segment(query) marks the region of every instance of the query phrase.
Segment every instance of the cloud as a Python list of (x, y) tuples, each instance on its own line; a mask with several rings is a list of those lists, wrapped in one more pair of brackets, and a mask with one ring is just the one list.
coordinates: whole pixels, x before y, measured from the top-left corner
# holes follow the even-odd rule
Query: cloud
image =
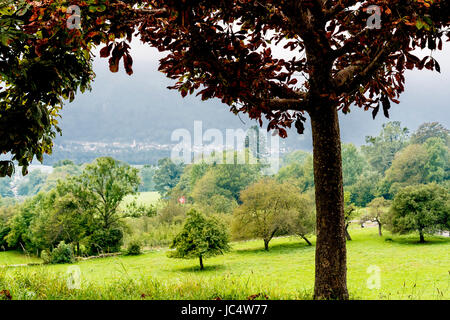
[[(131, 109), (137, 104), (146, 104), (150, 103), (168, 108), (177, 108), (179, 119), (191, 119), (194, 108), (201, 108), (202, 112), (195, 112), (196, 116), (201, 114), (202, 119), (195, 119), (205, 121), (212, 126), (223, 122), (235, 126), (242, 126), (241, 121), (228, 111), (227, 106), (222, 105), (217, 99), (204, 102), (194, 96), (184, 99), (176, 92), (167, 89), (174, 81), (166, 78), (163, 74), (157, 71), (160, 59), (166, 55), (134, 39), (132, 45), (132, 53), (134, 61), (134, 74), (130, 77), (125, 74), (122, 66), (119, 74), (110, 74), (107, 64), (107, 59), (96, 58), (95, 63), (95, 70), (98, 75), (94, 90), (90, 97), (94, 99), (107, 99), (107, 103), (113, 104), (123, 100), (122, 95), (132, 96), (132, 104), (122, 107)], [(376, 120), (372, 120), (371, 112), (365, 112), (355, 107), (349, 115), (341, 115), (341, 129), (343, 141), (363, 144), (366, 135), (377, 135), (380, 130), (382, 123), (389, 121), (399, 121), (413, 131), (424, 122), (438, 121), (450, 128), (450, 119), (448, 115), (450, 96), (450, 45), (447, 44), (442, 52), (433, 52), (432, 55), (440, 62), (442, 73), (433, 72), (426, 70), (406, 71), (406, 89), (400, 100), (400, 105), (393, 105), (390, 119), (385, 119), (381, 113)], [(308, 134), (300, 139), (296, 133), (291, 133), (291, 138), (305, 146), (305, 140), (310, 148), (310, 138)], [(130, 117), (144, 118), (150, 116), (143, 114), (137, 115), (130, 111)], [(248, 125), (255, 124), (243, 115), (243, 119)], [(431, 52), (425, 50), (416, 54), (422, 56)], [(83, 103), (88, 103), (89, 100), (83, 99)], [(165, 110), (161, 110), (162, 115)]]

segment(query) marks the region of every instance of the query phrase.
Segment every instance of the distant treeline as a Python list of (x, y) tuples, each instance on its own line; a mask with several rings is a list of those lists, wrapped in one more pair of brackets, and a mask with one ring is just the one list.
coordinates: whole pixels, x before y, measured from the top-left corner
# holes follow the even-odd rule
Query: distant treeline
[[(269, 176), (264, 174), (265, 163), (220, 165), (210, 159), (188, 165), (175, 163), (169, 158), (160, 159), (157, 166), (145, 166), (139, 169), (131, 167), (126, 163), (110, 158), (99, 158), (89, 165), (77, 165), (69, 160), (59, 161), (50, 175), (34, 170), (16, 187), (9, 178), (0, 179), (0, 245), (12, 249), (24, 249), (34, 252), (54, 249), (62, 241), (76, 245), (78, 254), (119, 251), (124, 242), (134, 244), (136, 239), (146, 245), (169, 245), (181, 228), (189, 211), (194, 209), (209, 216), (217, 216), (230, 229), (233, 239), (263, 238), (266, 249), (273, 236), (296, 234), (309, 242), (307, 236), (314, 233), (314, 193), (313, 160), (311, 153), (299, 150), (283, 156), (280, 172)], [(342, 149), (345, 201), (345, 215), (347, 227), (354, 220), (378, 222), (380, 235), (383, 227), (395, 233), (420, 232), (420, 240), (424, 242), (424, 233), (432, 233), (449, 229), (450, 153), (450, 132), (438, 123), (425, 123), (412, 134), (398, 122), (389, 122), (383, 126), (378, 136), (366, 137), (366, 144), (359, 148), (352, 144), (343, 144)], [(126, 195), (135, 195), (139, 191), (156, 191), (162, 196), (156, 206), (142, 206), (132, 202), (124, 208), (122, 201)], [(15, 192), (23, 196), (24, 202), (13, 199)], [(61, 243), (61, 252), (66, 247)]]

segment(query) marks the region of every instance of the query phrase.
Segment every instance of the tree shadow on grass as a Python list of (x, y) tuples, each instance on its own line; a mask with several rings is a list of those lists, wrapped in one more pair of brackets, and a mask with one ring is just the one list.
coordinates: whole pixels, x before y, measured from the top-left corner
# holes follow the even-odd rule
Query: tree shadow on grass
[(404, 236), (385, 237), (384, 241), (386, 242), (404, 245), (426, 246), (435, 245), (446, 244), (450, 244), (450, 237), (438, 236), (429, 235), (425, 235), (425, 243), (420, 243), (419, 240), (419, 236), (408, 235)]
[(193, 273), (201, 275), (202, 274), (211, 272), (222, 271), (226, 269), (226, 266), (223, 264), (210, 264), (212, 265), (205, 264), (204, 269), (200, 271), (200, 266), (194, 266), (194, 265), (186, 267), (181, 268), (173, 269), (173, 271), (180, 272)]
[(264, 250), (264, 246), (261, 240), (261, 248), (236, 249), (233, 253), (239, 254), (243, 254), (243, 255), (247, 254), (264, 253), (270, 254), (271, 253), (284, 254), (288, 254), (292, 253), (292, 250), (300, 250), (304, 251), (309, 250), (314, 250), (315, 247), (314, 244), (311, 247), (304, 242), (296, 242), (288, 243), (272, 244), (274, 245), (269, 244), (269, 251)]

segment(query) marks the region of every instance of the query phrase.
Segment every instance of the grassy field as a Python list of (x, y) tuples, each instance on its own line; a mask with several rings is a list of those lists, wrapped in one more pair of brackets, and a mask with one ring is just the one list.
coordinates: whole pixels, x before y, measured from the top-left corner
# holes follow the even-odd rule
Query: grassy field
[[(262, 251), (263, 241), (253, 241), (234, 243), (232, 251), (223, 256), (207, 259), (205, 263), (206, 270), (200, 272), (196, 260), (176, 260), (167, 258), (167, 250), (151, 251), (136, 257), (126, 256), (85, 261), (77, 263), (81, 271), (81, 290), (67, 290), (66, 279), (67, 265), (59, 265), (17, 268), (0, 268), (0, 290), (9, 289), (14, 297), (24, 298), (73, 299), (171, 299), (244, 299), (258, 293), (271, 299), (311, 299), (314, 281), (314, 246), (310, 247), (296, 237), (275, 238), (271, 243), (269, 252)], [(450, 299), (450, 239), (441, 237), (429, 237), (427, 244), (417, 244), (417, 236), (393, 237), (378, 237), (376, 228), (352, 229), (353, 241), (348, 241), (348, 287), (352, 299)], [(380, 269), (381, 288), (368, 289), (367, 282), (371, 275), (366, 271), (372, 266)], [(4, 255), (0, 255), (0, 265), (4, 263)]]
[(17, 265), (34, 263), (38, 263), (42, 262), (41, 259), (31, 256), (25, 255), (20, 252), (13, 251), (1, 252), (0, 250), (0, 266), (7, 265)]
[(158, 192), (142, 192), (135, 196), (127, 196), (124, 200), (122, 204), (123, 205), (125, 205), (131, 202), (136, 199), (137, 204), (140, 205), (153, 205), (157, 203), (157, 202), (160, 198), (160, 196)]

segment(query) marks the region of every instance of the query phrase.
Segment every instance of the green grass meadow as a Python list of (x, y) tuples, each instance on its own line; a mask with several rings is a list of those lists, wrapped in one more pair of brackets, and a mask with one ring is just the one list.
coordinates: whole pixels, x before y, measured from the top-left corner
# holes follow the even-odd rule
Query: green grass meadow
[(26, 255), (20, 252), (16, 251), (7, 251), (5, 252), (0, 252), (0, 266), (9, 265), (20, 265), (24, 264), (41, 263), (41, 259), (38, 258), (30, 255)]
[[(83, 261), (76, 264), (81, 270), (81, 289), (68, 289), (67, 284), (67, 272), (69, 265), (53, 265), (12, 268), (4, 267), (0, 269), (0, 289), (10, 289), (13, 298), (28, 299), (213, 299), (246, 299), (250, 296), (260, 294), (259, 298), (280, 299), (311, 299), (314, 285), (314, 246), (310, 247), (295, 236), (271, 240), (269, 253), (264, 251), (262, 241), (233, 242), (232, 251), (222, 256), (206, 259), (204, 271), (199, 271), (198, 260), (175, 260), (167, 257), (167, 249), (149, 251), (139, 256), (124, 256)], [(348, 241), (348, 285), (351, 299), (450, 299), (450, 238), (428, 236), (426, 244), (418, 244), (416, 236), (378, 236), (376, 228), (360, 229), (356, 227), (350, 231), (354, 241)], [(14, 253), (2, 252), (0, 256), (0, 265), (16, 264), (21, 258)], [(375, 274), (366, 272), (371, 266), (380, 273), (380, 287), (370, 289), (367, 284), (369, 278)]]
[(135, 200), (138, 205), (155, 205), (158, 201), (160, 198), (160, 196), (158, 192), (141, 192), (134, 196), (126, 196), (121, 205), (125, 206)]

